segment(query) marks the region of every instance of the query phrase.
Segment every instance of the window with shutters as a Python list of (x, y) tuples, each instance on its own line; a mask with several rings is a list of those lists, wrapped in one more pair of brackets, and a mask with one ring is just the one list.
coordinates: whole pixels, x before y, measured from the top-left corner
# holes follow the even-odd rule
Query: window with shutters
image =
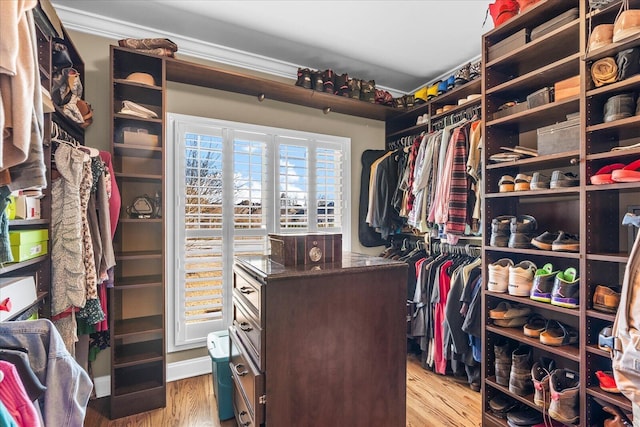
[(231, 299), (233, 256), (238, 255), (262, 255), (268, 252), (268, 233), (334, 232), (343, 234), (344, 250), (349, 250), (349, 180), (349, 138), (338, 137), (174, 114), (168, 114), (168, 141), (166, 166), (167, 176), (167, 273), (169, 309), (168, 318), (169, 351), (204, 346), (207, 333), (225, 328), (232, 322)]

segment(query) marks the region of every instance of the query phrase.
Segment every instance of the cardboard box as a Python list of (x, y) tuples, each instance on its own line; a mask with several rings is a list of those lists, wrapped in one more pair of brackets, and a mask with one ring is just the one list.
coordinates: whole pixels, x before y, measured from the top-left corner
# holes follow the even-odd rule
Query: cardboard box
[(492, 116), (492, 120), (494, 120), (514, 114), (525, 111), (529, 108), (526, 102), (521, 102), (511, 107), (496, 111)]
[(133, 128), (128, 127), (123, 129), (123, 141), (125, 144), (129, 144), (151, 146), (158, 146), (158, 135), (148, 133), (147, 129)]
[(580, 77), (581, 76), (577, 75), (561, 81), (556, 82), (554, 85), (554, 98), (556, 101), (578, 95), (580, 92)]
[(535, 91), (527, 96), (527, 103), (529, 108), (535, 108), (544, 105), (548, 104), (554, 101), (553, 88), (547, 87)]
[[(35, 281), (33, 276), (26, 276), (24, 277), (12, 277), (0, 278), (0, 301), (5, 306), (10, 306), (9, 311), (0, 310), (0, 322), (12, 318), (34, 304), (37, 300), (37, 295)], [(7, 297), (9, 302), (7, 305)]]
[(46, 254), (48, 250), (48, 229), (38, 229), (36, 230), (29, 230), (9, 231), (9, 238), (14, 262), (21, 262)]
[(320, 264), (337, 262), (341, 262), (342, 256), (342, 234), (330, 234), (310, 233), (308, 234), (268, 234), (271, 249), (269, 257), (273, 261), (286, 266), (312, 264)]
[(40, 219), (41, 217), (40, 199), (38, 198), (30, 197), (22, 195), (17, 196), (13, 197), (13, 218), (9, 215), (9, 219)]
[(552, 125), (537, 129), (537, 147), (538, 155), (547, 155), (571, 151), (578, 150), (580, 146), (580, 117), (557, 123)]

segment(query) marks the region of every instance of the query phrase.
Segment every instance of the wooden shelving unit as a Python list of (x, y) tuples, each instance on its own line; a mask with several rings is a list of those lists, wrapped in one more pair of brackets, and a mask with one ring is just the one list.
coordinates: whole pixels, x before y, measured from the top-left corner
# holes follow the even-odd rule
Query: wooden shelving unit
[[(489, 118), (508, 97), (523, 99), (536, 90), (577, 74), (581, 82), (579, 95), (496, 119), (489, 119), (484, 126), (484, 217), (483, 272), (488, 278), (488, 265), (506, 256), (516, 263), (530, 259), (539, 267), (550, 261), (556, 270), (576, 267), (580, 280), (580, 303), (578, 309), (568, 309), (515, 296), (483, 291), (483, 380), (482, 397), (484, 406), (483, 425), (506, 425), (490, 412), (489, 401), (496, 395), (504, 394), (543, 412), (528, 396), (518, 396), (494, 381), (494, 345), (498, 339), (509, 339), (514, 344), (527, 344), (533, 349), (533, 362), (544, 356), (554, 358), (557, 367), (570, 369), (578, 373), (580, 381), (579, 405), (580, 425), (601, 425), (607, 416), (593, 398), (599, 398), (630, 412), (632, 404), (623, 396), (602, 391), (595, 376), (595, 370), (611, 370), (610, 354), (597, 347), (598, 332), (604, 327), (613, 323), (616, 315), (598, 311), (592, 308), (593, 293), (597, 284), (614, 286), (622, 283), (629, 245), (621, 231), (621, 220), (631, 200), (637, 200), (640, 187), (637, 183), (619, 183), (607, 185), (590, 185), (590, 178), (600, 167), (613, 162), (628, 163), (636, 159), (640, 150), (610, 151), (615, 147), (638, 143), (638, 116), (606, 123), (602, 119), (603, 106), (608, 97), (627, 91), (638, 91), (640, 80), (637, 76), (595, 89), (591, 81), (590, 66), (596, 59), (614, 55), (622, 49), (640, 45), (639, 36), (585, 54), (589, 32), (589, 15), (592, 28), (601, 23), (613, 23), (620, 6), (619, 0), (596, 12), (590, 12), (588, 0), (543, 1), (483, 36), (483, 112)], [(539, 224), (535, 235), (562, 230), (580, 235), (580, 251), (575, 253), (490, 247), (491, 220), (500, 215), (524, 215), (533, 215)], [(550, 347), (524, 335), (521, 328), (501, 328), (491, 324), (489, 313), (500, 301), (527, 304), (536, 314), (563, 322), (578, 331), (579, 341), (577, 345)], [(564, 120), (566, 114), (580, 112), (580, 149), (505, 163), (491, 163), (488, 157), (501, 151), (500, 147), (520, 145), (537, 148), (536, 129)], [(504, 193), (498, 192), (498, 181), (502, 175), (543, 173), (549, 176), (553, 170), (576, 173), (580, 178), (580, 186), (568, 188)], [(579, 8), (579, 18), (492, 61), (486, 61), (489, 47), (524, 28), (531, 29), (572, 8)]]

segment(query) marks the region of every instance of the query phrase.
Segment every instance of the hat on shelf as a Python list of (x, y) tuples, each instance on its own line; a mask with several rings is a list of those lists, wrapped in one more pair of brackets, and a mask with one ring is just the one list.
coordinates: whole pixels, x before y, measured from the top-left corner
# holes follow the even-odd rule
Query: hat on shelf
[(623, 11), (616, 20), (613, 26), (613, 42), (617, 42), (640, 33), (640, 9), (629, 9)]
[(594, 27), (589, 38), (589, 50), (593, 50), (601, 48), (611, 43), (613, 38), (614, 24), (601, 24)]
[(126, 77), (126, 80), (134, 82), (151, 86), (155, 86), (155, 81), (152, 75), (151, 75), (147, 73), (139, 72), (135, 72), (130, 74)]

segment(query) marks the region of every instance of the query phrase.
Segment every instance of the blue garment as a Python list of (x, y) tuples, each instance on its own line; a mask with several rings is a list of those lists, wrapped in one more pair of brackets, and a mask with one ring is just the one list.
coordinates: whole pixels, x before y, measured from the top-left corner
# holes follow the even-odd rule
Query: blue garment
[[(476, 362), (481, 362), (482, 356), (482, 346), (481, 337), (469, 334), (470, 343), (472, 350), (473, 357)], [(481, 276), (477, 278), (474, 284), (472, 301), (474, 300), (479, 301), (480, 297), (480, 290), (482, 286)]]
[(6, 208), (9, 203), (9, 197), (11, 190), (6, 186), (2, 186), (0, 189), (0, 263), (13, 262), (14, 260), (11, 252), (9, 236), (9, 220), (6, 212)]
[(0, 323), (0, 347), (20, 347), (28, 350), (30, 364), (36, 376), (47, 388), (43, 396), (37, 400), (42, 410), (44, 424), (48, 426), (65, 427), (77, 427), (83, 425), (87, 406), (93, 387), (90, 377), (75, 360), (67, 350), (61, 337), (51, 321), (47, 319), (26, 321), (6, 322)]
[(0, 427), (18, 427), (17, 423), (15, 421), (10, 414), (8, 410), (2, 402), (1, 400), (0, 403)]

